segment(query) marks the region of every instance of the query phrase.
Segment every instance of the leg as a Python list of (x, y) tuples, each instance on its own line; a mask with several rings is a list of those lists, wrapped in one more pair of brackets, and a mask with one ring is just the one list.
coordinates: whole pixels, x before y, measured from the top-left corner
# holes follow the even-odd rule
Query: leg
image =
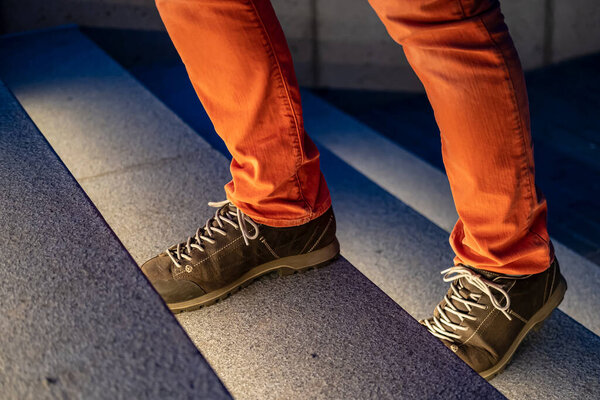
[(410, 63), (424, 85), (441, 132), (443, 157), (459, 218), (449, 240), (456, 254), (455, 263), (507, 274), (525, 274), (541, 272), (548, 267), (553, 256), (546, 227), (546, 202), (535, 187), (533, 153), (530, 135), (528, 102), (524, 79), (519, 60), (496, 0), (427, 0), (423, 1), (371, 0), (372, 5), (395, 40), (401, 44)]
[(299, 90), (294, 73), (291, 56), (280, 25), (268, 0), (157, 0), (159, 12), (182, 59), (198, 95), (218, 132), (233, 156), (231, 165), (232, 181), (225, 186), (228, 200), (210, 204), (219, 210), (186, 241), (175, 245), (142, 265), (142, 270), (173, 312), (202, 307), (223, 299), (260, 276), (275, 271), (286, 274), (324, 265), (339, 255), (339, 245), (335, 236), (336, 225), (328, 190), (319, 165), (319, 154), (314, 144), (304, 132)]
[(407, 58), (424, 85), (441, 132), (443, 157), (459, 218), (449, 239), (455, 254), (455, 266), (443, 271), (445, 281), (450, 283), (450, 289), (430, 318), (421, 322), (435, 336), (485, 378), (490, 379), (503, 370), (527, 333), (542, 322), (560, 303), (566, 290), (566, 283), (554, 258), (546, 227), (546, 202), (535, 187), (533, 153), (530, 135), (528, 103), (524, 78), (517, 55), (496, 0), (370, 0), (392, 37), (403, 45)]
[(288, 46), (269, 0), (157, 0), (157, 6), (164, 23), (186, 67), (193, 85), (217, 132), (225, 142), (233, 157), (231, 165), (232, 180), (225, 187), (228, 199), (256, 222), (279, 227), (300, 225), (323, 214), (330, 206), (329, 191), (320, 170), (318, 150), (304, 131), (299, 91)]

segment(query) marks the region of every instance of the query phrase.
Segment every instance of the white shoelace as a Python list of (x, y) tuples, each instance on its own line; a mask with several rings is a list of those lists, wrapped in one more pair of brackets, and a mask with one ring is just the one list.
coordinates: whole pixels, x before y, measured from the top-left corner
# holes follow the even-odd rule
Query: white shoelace
[[(249, 241), (257, 238), (259, 234), (259, 227), (255, 222), (238, 208), (235, 206), (236, 212), (229, 210), (223, 215), (219, 214), (220, 209), (224, 206), (230, 204), (229, 200), (226, 200), (218, 202), (209, 202), (208, 206), (217, 208), (215, 215), (206, 222), (205, 226), (198, 228), (195, 235), (188, 238), (186, 243), (182, 247), (182, 243), (177, 244), (176, 248), (171, 247), (165, 251), (177, 268), (182, 268), (180, 261), (184, 260), (191, 261), (191, 252), (193, 248), (205, 253), (203, 245), (203, 241), (214, 244), (213, 231), (224, 236), (228, 235), (224, 229), (223, 223), (227, 223), (236, 229), (240, 229), (245, 244), (249, 246)], [(254, 229), (253, 235), (249, 235), (247, 225), (250, 224)], [(212, 221), (216, 221), (218, 227), (212, 226)]]
[[(501, 312), (510, 320), (512, 319), (508, 312), (510, 305), (510, 298), (507, 292), (498, 284), (483, 278), (483, 277), (470, 269), (462, 266), (454, 266), (441, 272), (444, 282), (451, 282), (451, 287), (452, 293), (449, 299), (447, 294), (444, 298), (445, 307), (441, 308), (441, 302), (436, 309), (439, 315), (424, 321), (425, 325), (432, 334), (441, 339), (447, 340), (453, 343), (462, 337), (456, 331), (464, 331), (469, 329), (461, 324), (465, 319), (470, 320), (478, 319), (468, 313), (474, 308), (486, 309), (486, 305), (478, 304), (477, 301), (484, 295), (488, 296), (493, 306)], [(467, 299), (463, 298), (458, 291), (464, 286), (460, 280), (465, 279), (483, 293), (470, 293)], [(501, 294), (506, 300), (503, 307), (493, 294), (492, 289)], [(462, 303), (468, 311), (459, 310), (451, 301)], [(459, 318), (460, 322), (459, 324), (452, 322), (448, 316), (448, 313), (452, 314)]]

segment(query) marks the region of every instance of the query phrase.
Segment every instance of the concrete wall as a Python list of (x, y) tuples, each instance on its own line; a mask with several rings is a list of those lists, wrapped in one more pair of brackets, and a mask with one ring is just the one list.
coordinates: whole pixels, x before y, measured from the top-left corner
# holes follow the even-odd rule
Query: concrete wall
[(15, 32), (43, 28), (63, 24), (74, 23), (84, 26), (151, 30), (158, 29), (164, 29), (153, 0), (53, 0), (49, 1), (43, 0), (0, 0), (0, 33)]
[[(409, 66), (400, 47), (392, 41), (366, 0), (272, 0), (287, 36), (294, 58), (299, 79), (303, 85), (311, 86), (397, 90), (421, 90), (421, 86)], [(600, 51), (600, 3), (596, 0), (502, 0), (502, 8), (525, 69), (531, 69), (575, 57)], [(55, 0), (51, 2), (39, 0), (1, 0), (0, 5), (0, 33), (28, 30), (68, 23), (76, 23), (86, 27), (121, 30), (123, 40), (136, 37), (125, 34), (133, 30), (160, 31), (164, 29), (152, 0)], [(123, 56), (133, 61), (147, 55), (141, 54), (145, 46), (131, 46), (122, 48)], [(160, 56), (160, 45), (154, 51)]]

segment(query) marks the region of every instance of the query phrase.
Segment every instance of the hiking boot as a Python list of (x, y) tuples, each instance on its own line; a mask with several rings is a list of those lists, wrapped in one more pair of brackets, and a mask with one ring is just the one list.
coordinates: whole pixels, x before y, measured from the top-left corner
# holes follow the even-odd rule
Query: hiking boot
[(442, 271), (444, 282), (452, 282), (449, 291), (436, 308), (432, 318), (420, 321), (435, 336), (484, 378), (489, 380), (501, 372), (506, 367), (517, 348), (529, 331), (540, 327), (542, 323), (562, 301), (567, 288), (566, 282), (560, 271), (556, 258), (547, 270), (539, 274), (518, 276), (503, 275), (460, 265)]
[(214, 216), (208, 220), (205, 226), (198, 228), (195, 235), (185, 242), (172, 246), (163, 253), (151, 259), (142, 265), (142, 270), (172, 311), (177, 312), (195, 309), (214, 303), (263, 275), (276, 271), (284, 275), (324, 265), (339, 255), (339, 244), (335, 236), (336, 226), (335, 218), (331, 207), (321, 216), (305, 224), (293, 227), (277, 228), (257, 223), (228, 201), (208, 203), (217, 209)]

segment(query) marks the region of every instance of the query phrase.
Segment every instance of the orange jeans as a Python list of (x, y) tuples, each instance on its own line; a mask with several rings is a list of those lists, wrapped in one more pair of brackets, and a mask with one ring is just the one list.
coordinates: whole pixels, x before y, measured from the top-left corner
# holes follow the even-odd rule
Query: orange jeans
[[(459, 218), (450, 237), (456, 264), (462, 263), (486, 270), (510, 274), (525, 274), (541, 272), (548, 267), (553, 256), (546, 225), (547, 204), (535, 187), (533, 152), (530, 134), (528, 102), (522, 68), (496, 0), (369, 0), (394, 40), (401, 44), (410, 63), (424, 85), (440, 129), (444, 161)], [(193, 85), (217, 132), (225, 142), (233, 157), (231, 168), (232, 179), (225, 187), (228, 199), (259, 223), (281, 227), (301, 224), (319, 216), (329, 208), (331, 201), (319, 164), (319, 152), (304, 130), (299, 91), (288, 46), (272, 6), (268, 0), (157, 0), (157, 6), (166, 28), (184, 63)]]

